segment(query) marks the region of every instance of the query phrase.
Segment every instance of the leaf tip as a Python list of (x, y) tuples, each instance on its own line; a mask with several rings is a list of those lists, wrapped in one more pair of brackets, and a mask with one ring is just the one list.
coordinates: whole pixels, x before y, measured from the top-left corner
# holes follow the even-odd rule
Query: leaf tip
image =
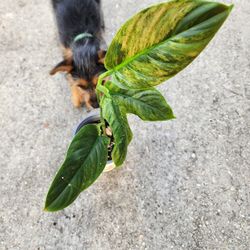
[(58, 211), (58, 209), (54, 209), (51, 203), (48, 202), (46, 198), (46, 200), (45, 205), (43, 209), (44, 212), (54, 212)]
[(47, 206), (48, 207), (44, 207), (43, 211), (46, 212), (51, 213), (56, 212), (62, 209), (55, 209), (55, 210), (50, 208)]
[(49, 212), (49, 211), (47, 207), (44, 207), (43, 211), (45, 212)]
[(165, 120), (171, 120), (176, 119), (176, 115), (175, 117), (174, 113), (170, 112), (172, 113), (167, 115), (167, 119)]
[(230, 4), (232, 5), (228, 5), (227, 8), (228, 15), (229, 15), (234, 7), (234, 4)]

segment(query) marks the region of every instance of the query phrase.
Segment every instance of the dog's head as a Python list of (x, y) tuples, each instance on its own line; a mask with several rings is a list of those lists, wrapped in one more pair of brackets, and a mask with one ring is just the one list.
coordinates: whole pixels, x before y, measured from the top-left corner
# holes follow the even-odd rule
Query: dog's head
[(71, 84), (74, 84), (89, 92), (92, 97), (92, 103), (96, 102), (95, 91), (95, 87), (97, 83), (99, 75), (105, 71), (104, 64), (104, 59), (106, 52), (100, 49), (100, 42), (95, 38), (85, 38), (87, 39), (82, 39), (73, 43), (71, 48), (64, 49), (64, 60), (58, 64), (51, 70), (50, 74), (53, 75), (59, 72), (64, 72), (70, 75), (71, 80)]

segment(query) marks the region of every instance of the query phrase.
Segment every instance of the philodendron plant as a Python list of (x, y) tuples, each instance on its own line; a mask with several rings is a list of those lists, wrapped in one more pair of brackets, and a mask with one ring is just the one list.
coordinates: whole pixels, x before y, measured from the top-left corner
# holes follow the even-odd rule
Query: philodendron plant
[(99, 124), (87, 125), (81, 128), (74, 138), (68, 150), (65, 160), (57, 174), (49, 190), (46, 201), (45, 210), (50, 211), (58, 211), (68, 206), (77, 198), (80, 193), (91, 185), (100, 176), (104, 169), (108, 158), (108, 148), (110, 144), (110, 136), (106, 135), (107, 127), (111, 128), (114, 147), (112, 151), (112, 159), (117, 167), (122, 165), (126, 157), (128, 146), (132, 139), (132, 133), (127, 120), (127, 114), (131, 113), (136, 115), (145, 121), (160, 121), (169, 120), (174, 118), (172, 110), (158, 90), (153, 88), (177, 74), (193, 61), (202, 51), (214, 36), (228, 16), (232, 7), (220, 3), (195, 0), (175, 0), (153, 6), (141, 11), (124, 24), (114, 38), (106, 54), (105, 63), (106, 72), (100, 76), (96, 90), (101, 112), (100, 113), (101, 118)]

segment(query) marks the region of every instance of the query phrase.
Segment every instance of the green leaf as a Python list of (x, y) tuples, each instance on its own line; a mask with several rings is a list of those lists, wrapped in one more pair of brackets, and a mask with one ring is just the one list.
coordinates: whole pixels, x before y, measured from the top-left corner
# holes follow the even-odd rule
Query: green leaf
[(109, 81), (104, 85), (109, 89), (109, 93), (111, 97), (118, 105), (123, 107), (126, 113), (132, 113), (138, 116), (143, 120), (148, 121), (158, 121), (169, 120), (174, 118), (173, 111), (159, 91), (154, 88), (150, 88), (145, 90), (128, 90), (122, 89), (113, 84)]
[(132, 139), (133, 136), (128, 123), (126, 115), (122, 107), (119, 107), (115, 100), (107, 97), (103, 97), (101, 104), (102, 108), (102, 114), (104, 118), (108, 123), (112, 130), (113, 135), (115, 144), (114, 148), (112, 152), (112, 158), (116, 166), (120, 166), (125, 160), (127, 153), (127, 149), (129, 144)]
[(68, 150), (66, 158), (63, 164), (57, 174), (50, 188), (46, 199), (45, 210), (51, 212), (60, 210), (70, 205), (84, 189), (88, 188), (100, 175), (103, 171), (107, 162), (108, 152), (107, 147), (109, 143), (108, 137), (101, 136), (99, 127), (95, 125), (86, 125), (80, 130), (74, 138)]
[(194, 60), (209, 43), (228, 16), (233, 6), (228, 6), (219, 3), (213, 2), (194, 0), (176, 0), (153, 6), (142, 11), (136, 15), (122, 26), (113, 40), (109, 48), (105, 58), (105, 66), (111, 73), (111, 78), (114, 83), (122, 88), (144, 89), (155, 86), (172, 77), (182, 70)]

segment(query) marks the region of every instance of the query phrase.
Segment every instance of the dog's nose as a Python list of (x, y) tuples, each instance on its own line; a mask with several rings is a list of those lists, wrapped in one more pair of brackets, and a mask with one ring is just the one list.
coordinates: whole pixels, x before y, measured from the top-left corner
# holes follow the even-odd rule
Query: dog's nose
[(99, 108), (99, 105), (97, 99), (96, 93), (94, 93), (96, 92), (92, 93), (91, 98), (91, 104), (93, 108)]

